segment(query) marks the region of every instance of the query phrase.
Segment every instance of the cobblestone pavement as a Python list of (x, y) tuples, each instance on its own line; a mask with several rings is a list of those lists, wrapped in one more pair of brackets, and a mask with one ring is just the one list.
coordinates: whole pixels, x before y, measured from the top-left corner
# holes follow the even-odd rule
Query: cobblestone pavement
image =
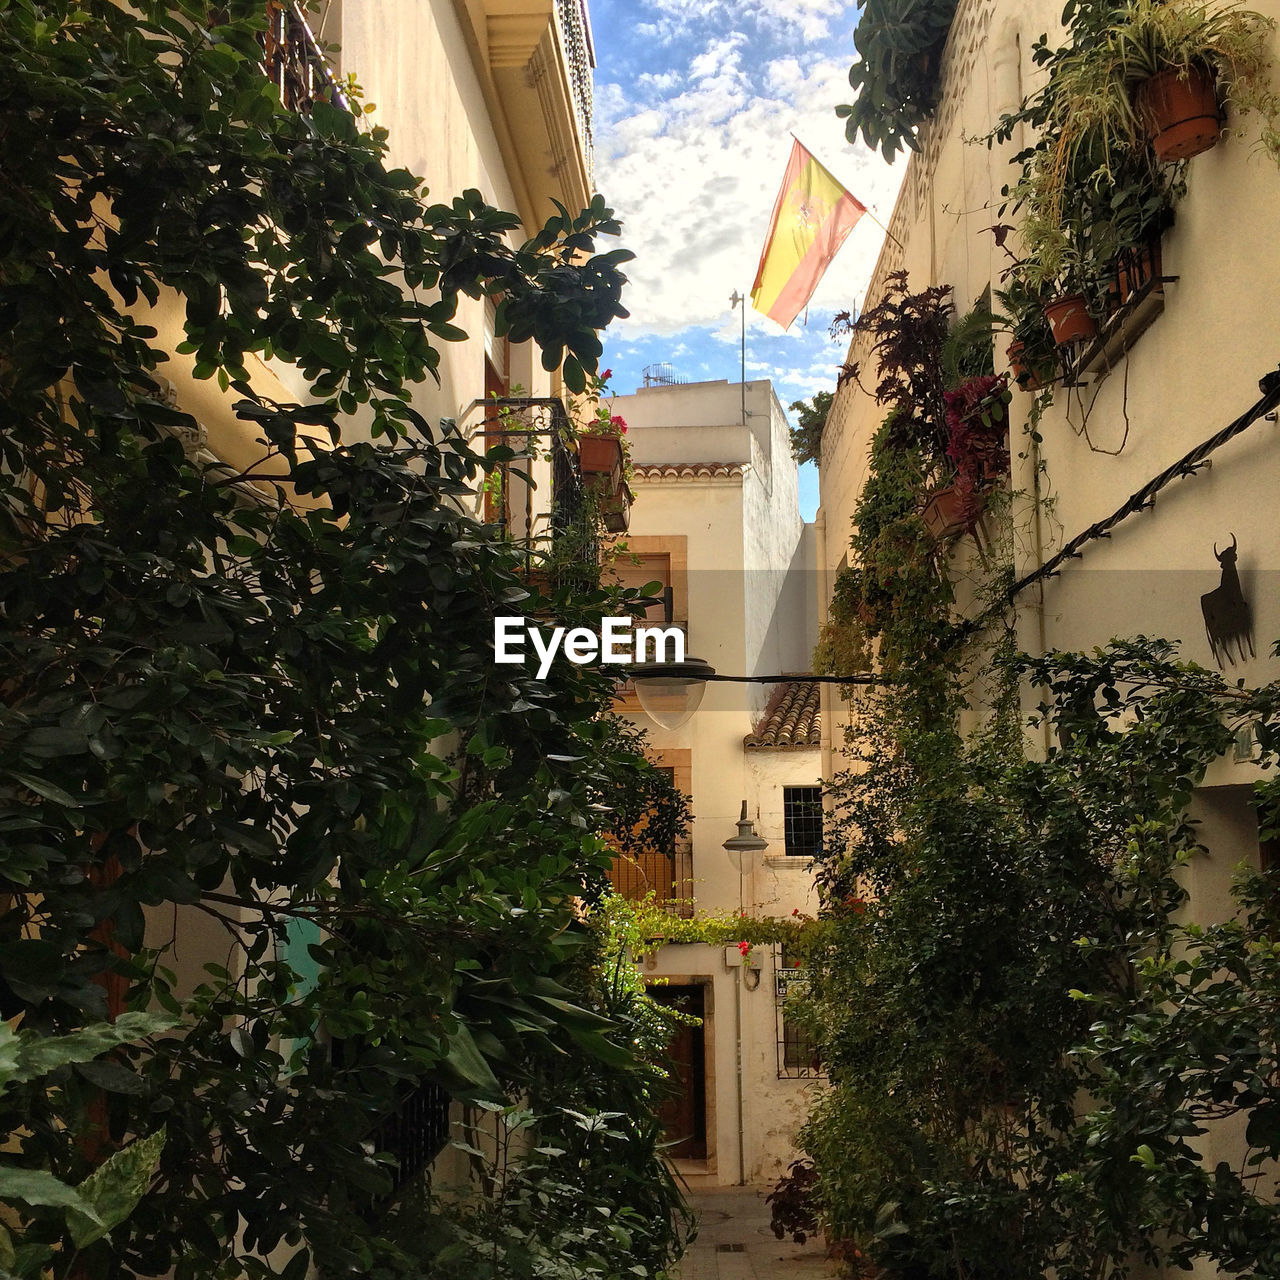
[(798, 1246), (788, 1240), (776, 1240), (769, 1227), (769, 1211), (764, 1199), (770, 1188), (762, 1186), (734, 1187), (702, 1186), (699, 1179), (689, 1178), (689, 1201), (700, 1219), (699, 1236), (678, 1267), (679, 1280), (831, 1280), (839, 1274), (834, 1264), (828, 1261), (821, 1239)]

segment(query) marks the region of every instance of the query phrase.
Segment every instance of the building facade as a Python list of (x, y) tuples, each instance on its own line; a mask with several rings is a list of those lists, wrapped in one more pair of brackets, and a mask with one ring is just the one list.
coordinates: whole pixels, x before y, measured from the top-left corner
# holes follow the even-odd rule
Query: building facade
[[(1117, 637), (1160, 636), (1179, 643), (1181, 656), (1253, 689), (1280, 676), (1272, 646), (1280, 631), (1280, 528), (1271, 517), (1270, 495), (1280, 478), (1274, 410), (1280, 322), (1273, 300), (1280, 281), (1280, 170), (1261, 145), (1258, 118), (1232, 113), (1217, 145), (1186, 162), (1184, 192), (1158, 235), (1159, 264), (1152, 279), (1098, 319), (1099, 332), (1059, 347), (1050, 394), (1019, 385), (1008, 349), (1013, 336), (997, 317), (993, 356), (996, 373), (1010, 375), (1010, 612), (1019, 648), (1035, 657), (1059, 650), (1090, 652)], [(1021, 211), (1007, 196), (1020, 173), (1012, 158), (1036, 141), (1025, 121), (989, 147), (984, 141), (1045, 79), (1035, 42), (1046, 31), (1050, 49), (1067, 39), (1056, 4), (960, 0), (941, 58), (939, 105), (922, 128), (861, 310), (875, 307), (900, 271), (912, 291), (950, 285), (957, 314), (988, 300), (999, 318), (1012, 262), (1025, 253)], [(1191, 918), (1207, 923), (1227, 919), (1238, 907), (1229, 889), (1235, 867), (1267, 865), (1252, 789), (1262, 776), (1247, 729), (1234, 750), (1215, 761), (1195, 791), (1191, 811), (1205, 849), (1181, 870)], [(825, 607), (850, 556), (849, 531), (868, 474), (870, 442), (885, 418), (885, 407), (853, 380), (838, 389), (823, 435), (818, 545)], [(857, 718), (834, 688), (823, 688), (822, 776), (830, 779), (842, 766), (841, 746)], [(1241, 1129), (1215, 1124), (1199, 1141), (1206, 1167), (1242, 1163)], [(1212, 601), (1228, 596), (1247, 605), (1252, 637), (1226, 651)], [(981, 525), (949, 542), (944, 556), (957, 583), (984, 554)], [(855, 335), (846, 359), (874, 375), (875, 360), (868, 338)], [(1041, 758), (1057, 745), (1048, 728), (1028, 733), (1027, 751)], [(977, 603), (957, 587), (956, 617), (978, 613)], [(1044, 693), (1026, 689), (1023, 707), (1030, 712)], [(1274, 67), (1280, 49), (1273, 31), (1266, 50)], [(1280, 7), (1267, 0), (1256, 7), (1272, 19)], [(1194, 1275), (1218, 1274), (1202, 1260)]]
[[(771, 684), (711, 683), (690, 722), (672, 731), (652, 725), (629, 689), (619, 707), (647, 729), (653, 757), (689, 796), (694, 817), (687, 847), (615, 862), (614, 883), (624, 895), (642, 898), (651, 890), (674, 914), (723, 913), (779, 918), (816, 910), (810, 857), (820, 847), (819, 752), (820, 715), (816, 683), (805, 682), (816, 626), (812, 531), (800, 518), (785, 415), (769, 382), (740, 385), (721, 381), (647, 388), (616, 399), (612, 411), (627, 421), (637, 504), (612, 572), (626, 585), (663, 584), (670, 607), (653, 606), (651, 621), (672, 621), (686, 632), (688, 653), (704, 659), (722, 674), (791, 677)], [(793, 1156), (793, 1136), (804, 1115), (807, 1089), (819, 1079), (817, 1064), (780, 1007), (789, 983), (802, 979), (775, 947), (758, 947), (745, 959), (737, 947), (671, 943), (654, 947), (640, 962), (652, 996), (702, 1018), (702, 1026), (684, 1031), (671, 1048), (680, 1091), (664, 1113), (673, 1156), (686, 1173), (707, 1174), (723, 1185), (774, 1180)], [(740, 873), (722, 844), (733, 835), (743, 802), (767, 848), (746, 857)]]

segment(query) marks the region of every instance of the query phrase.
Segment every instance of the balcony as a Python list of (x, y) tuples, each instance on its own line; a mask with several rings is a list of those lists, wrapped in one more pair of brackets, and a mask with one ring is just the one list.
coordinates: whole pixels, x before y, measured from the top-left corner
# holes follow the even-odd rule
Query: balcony
[(553, 200), (575, 210), (587, 205), (595, 188), (592, 167), (592, 79), (594, 55), (586, 0), (454, 0), (462, 16), (475, 67), (517, 197), (520, 215), (530, 227), (537, 227), (556, 212)]
[(670, 855), (657, 850), (647, 850), (631, 855), (620, 855), (614, 858), (609, 874), (610, 883), (618, 895), (631, 902), (643, 902), (651, 893), (657, 902), (669, 915), (687, 919), (694, 915), (694, 903), (691, 848), (686, 843)]
[(471, 423), (468, 433), (477, 449), (504, 446), (513, 453), (490, 472), (476, 500), (476, 516), (501, 528), (509, 540), (524, 550), (526, 574), (544, 567), (552, 551), (557, 561), (593, 567), (599, 563), (598, 533), (587, 517), (586, 491), (575, 455), (567, 445), (574, 432), (563, 401), (556, 397), (499, 397), (471, 403), (466, 416), (483, 413), (483, 420)]
[(347, 101), (323, 56), (300, 6), (290, 0), (267, 0), (268, 27), (262, 38), (265, 71), (279, 91), (281, 102), (290, 109), (305, 115), (317, 99), (346, 107)]

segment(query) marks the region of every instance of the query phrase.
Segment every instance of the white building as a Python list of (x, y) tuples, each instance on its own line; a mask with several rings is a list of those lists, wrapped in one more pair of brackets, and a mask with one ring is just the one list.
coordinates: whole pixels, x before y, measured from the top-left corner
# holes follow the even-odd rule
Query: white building
[[(770, 383), (735, 384), (721, 381), (647, 388), (617, 399), (612, 410), (628, 422), (638, 500), (615, 572), (629, 586), (659, 581), (669, 589), (669, 620), (686, 628), (687, 650), (727, 676), (802, 675), (808, 671), (816, 627), (813, 527), (802, 523), (797, 502), (797, 468), (790, 451), (786, 418)], [(627, 895), (675, 890), (672, 911), (727, 912), (776, 917), (817, 910), (809, 853), (821, 839), (818, 685), (800, 678), (767, 684), (710, 682), (699, 710), (678, 730), (653, 726), (629, 690), (620, 707), (646, 727), (657, 763), (671, 769), (694, 810), (690, 847), (615, 863), (615, 884)], [(671, 1050), (683, 1088), (665, 1117), (679, 1167), (726, 1184), (772, 1181), (792, 1157), (792, 1137), (805, 1112), (805, 1094), (818, 1073), (810, 1053), (785, 1026), (777, 1004), (779, 958), (771, 947), (757, 948), (747, 969), (736, 947), (670, 943), (648, 954), (643, 965), (654, 995), (703, 1017), (703, 1028), (683, 1033)], [(743, 800), (768, 849), (749, 856), (741, 877), (722, 846), (734, 834)]]

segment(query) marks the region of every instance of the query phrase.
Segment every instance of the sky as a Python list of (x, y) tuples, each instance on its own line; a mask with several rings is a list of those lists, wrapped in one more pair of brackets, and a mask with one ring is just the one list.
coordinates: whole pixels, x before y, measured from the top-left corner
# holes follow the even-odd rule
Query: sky
[[(637, 255), (624, 269), (630, 282), (623, 300), (631, 315), (606, 331), (603, 367), (613, 369), (612, 389), (626, 395), (641, 387), (645, 365), (667, 363), (683, 381), (726, 379), (737, 384), (741, 376), (741, 311), (730, 308), (733, 292), (749, 295), (794, 135), (883, 223), (889, 220), (904, 164), (891, 167), (864, 146), (848, 144), (834, 108), (852, 97), (847, 79), (858, 7), (835, 0), (591, 0), (590, 9), (597, 61), (595, 80), (595, 185), (623, 222), (622, 244)], [(847, 342), (832, 342), (828, 332), (833, 314), (859, 306), (885, 234), (864, 215), (825, 275), (808, 308), (787, 331), (746, 304), (746, 380), (770, 379), (783, 406), (834, 385)], [(811, 520), (817, 505), (817, 473), (808, 465), (801, 475), (801, 513)]]

